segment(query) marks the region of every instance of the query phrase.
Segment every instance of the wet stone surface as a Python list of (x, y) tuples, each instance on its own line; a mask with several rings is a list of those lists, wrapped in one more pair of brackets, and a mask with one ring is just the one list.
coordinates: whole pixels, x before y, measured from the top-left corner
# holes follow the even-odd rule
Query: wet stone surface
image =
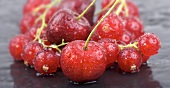
[(104, 74), (101, 78), (96, 81), (98, 82), (94, 84), (82, 85), (74, 85), (68, 82), (70, 81), (65, 77), (61, 71), (57, 72), (55, 75), (48, 77), (42, 77), (36, 76), (36, 71), (30, 68), (28, 68), (22, 63), (24, 62), (15, 62), (10, 55), (8, 49), (8, 43), (12, 36), (13, 36), (19, 33), (19, 21), (22, 15), (22, 7), (26, 0), (0, 0), (0, 88), (80, 88), (78, 87), (85, 88), (109, 88), (107, 87), (113, 88), (111, 87), (120, 88), (169, 88), (170, 84), (170, 75), (169, 77), (170, 71), (170, 54), (169, 56), (170, 48), (170, 37), (169, 39), (170, 33), (170, 4), (169, 6), (170, 1), (168, 0), (133, 0), (139, 7), (141, 14), (141, 19), (142, 19), (145, 26), (145, 31), (148, 32), (155, 33), (160, 39), (162, 43), (162, 47), (158, 54), (150, 58), (149, 63), (146, 65), (142, 66), (140, 71), (139, 73), (131, 74), (123, 74), (117, 69), (117, 65), (115, 65), (115, 68), (111, 69), (107, 69)]

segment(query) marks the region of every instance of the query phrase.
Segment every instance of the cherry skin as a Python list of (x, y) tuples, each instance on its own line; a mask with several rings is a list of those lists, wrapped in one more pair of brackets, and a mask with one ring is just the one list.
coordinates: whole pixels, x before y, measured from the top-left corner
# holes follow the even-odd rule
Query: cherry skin
[(35, 41), (36, 42), (33, 41), (31, 42), (30, 42), (23, 47), (22, 53), (22, 57), (24, 61), (24, 63), (28, 66), (29, 65), (33, 66), (33, 60), (37, 54), (39, 52), (43, 50), (43, 48), (42, 44), (39, 43)]
[(150, 56), (147, 56), (143, 55), (142, 58), (142, 62), (145, 63), (149, 60)]
[(27, 3), (24, 5), (23, 10), (23, 14), (32, 13), (34, 9), (35, 9), (39, 6), (42, 5), (46, 5), (50, 3), (52, 1), (50, 0), (27, 0)]
[(59, 7), (55, 6), (51, 8), (50, 8), (47, 13), (46, 16), (46, 21), (45, 19), (46, 23), (48, 23), (50, 19), (54, 14), (56, 12), (59, 10)]
[(106, 38), (104, 39), (102, 39), (98, 41), (106, 50), (107, 56), (106, 54), (107, 62), (107, 67), (109, 67), (113, 65), (113, 64), (116, 60), (118, 56), (119, 50), (119, 49), (118, 45), (114, 39)]
[[(74, 11), (80, 14), (85, 10), (92, 1), (93, 0), (62, 0), (59, 6), (62, 10), (63, 8), (72, 9), (70, 10)], [(93, 25), (93, 20), (95, 9), (95, 5), (91, 5), (93, 6), (85, 13), (84, 17), (89, 21), (90, 25)]]
[(87, 20), (83, 17), (78, 20), (75, 18), (77, 18), (79, 14), (76, 13), (70, 10), (66, 9), (61, 9), (63, 10), (60, 10), (54, 14), (48, 24), (47, 29), (47, 38), (49, 42), (59, 44), (63, 41), (62, 40), (63, 38), (65, 42), (70, 42), (74, 40), (83, 40), (87, 39), (88, 36), (90, 32), (90, 25)]
[(106, 54), (105, 49), (98, 43), (93, 41), (89, 41), (87, 50), (84, 50), (83, 48), (85, 44), (85, 41), (80, 40), (76, 40), (71, 42), (67, 45), (66, 45), (62, 51), (60, 60), (60, 64), (63, 72), (65, 76), (71, 80), (71, 81), (78, 82), (84, 82), (93, 81), (97, 79), (104, 73), (106, 66), (107, 62), (106, 61)]
[(24, 45), (25, 45), (32, 40), (26, 36), (22, 34), (21, 34), (19, 35), (18, 35), (12, 38), (9, 43), (9, 49), (10, 53), (12, 56), (14, 60), (23, 60), (21, 56), (22, 50)]
[[(132, 1), (128, 0), (126, 0), (127, 7), (129, 16), (141, 17), (140, 16), (140, 14), (138, 8)], [(111, 0), (102, 0), (102, 8), (103, 8), (109, 4)], [(124, 6), (123, 8), (119, 15), (123, 17), (126, 17), (126, 14)], [(113, 11), (116, 11), (118, 8), (120, 4), (121, 3), (118, 3)], [(104, 13), (106, 13), (105, 11)]]
[(139, 36), (138, 45), (139, 49), (142, 53), (143, 54), (146, 56), (150, 56), (158, 53), (159, 48), (160, 50), (161, 45), (160, 41), (157, 36), (151, 33), (145, 33), (145, 34), (140, 37)]
[(123, 27), (122, 20), (116, 15), (112, 13), (108, 15), (100, 25), (99, 25), (97, 30), (96, 30), (98, 34), (101, 38), (110, 38), (118, 40), (122, 38), (121, 37), (123, 33)]
[(90, 41), (94, 41), (99, 42), (97, 41), (101, 40), (101, 38), (95, 31), (94, 33), (90, 39)]
[[(126, 0), (127, 8), (128, 8), (128, 12), (129, 16), (138, 17), (139, 19), (140, 15), (139, 10), (137, 5), (134, 4), (136, 3), (134, 3), (130, 0)], [(124, 7), (120, 14), (120, 16), (125, 17), (126, 15), (125, 9)]]
[(119, 66), (123, 71), (128, 72), (137, 72), (140, 67), (142, 63), (142, 57), (141, 53), (134, 48), (124, 48), (124, 49), (120, 51), (117, 61)]
[(36, 15), (34, 15), (30, 13), (23, 15), (22, 19), (21, 17), (20, 26), (20, 31), (23, 35), (24, 34), (29, 31), (32, 26), (34, 25), (36, 20), (38, 16)]
[(37, 54), (34, 60), (33, 61), (34, 66), (36, 71), (37, 71), (41, 74), (46, 75), (51, 74), (55, 72), (56, 72), (57, 68), (58, 66), (59, 68), (59, 58), (53, 51), (49, 50), (43, 50), (45, 51), (41, 51), (38, 53)]
[[(30, 30), (25, 34), (33, 40), (35, 39), (38, 28), (42, 27), (41, 26), (41, 23), (37, 23), (39, 24), (36, 24), (30, 28)], [(43, 39), (46, 39), (46, 28), (44, 28), (41, 33), (40, 37)]]
[(125, 27), (126, 31), (129, 31), (127, 32), (131, 33), (131, 39), (134, 40), (138, 38), (142, 35), (144, 34), (144, 30), (143, 25), (139, 18), (131, 16), (127, 16), (129, 17), (125, 17), (124, 20)]
[(120, 40), (125, 43), (128, 44), (132, 41), (131, 37), (131, 33), (130, 33), (126, 30), (124, 30), (123, 34)]

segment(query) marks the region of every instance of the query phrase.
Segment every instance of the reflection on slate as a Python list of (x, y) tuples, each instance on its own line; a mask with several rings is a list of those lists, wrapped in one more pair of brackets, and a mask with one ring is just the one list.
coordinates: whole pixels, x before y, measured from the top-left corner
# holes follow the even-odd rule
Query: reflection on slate
[(146, 65), (143, 65), (139, 73), (129, 74), (122, 74), (116, 63), (114, 66), (115, 67), (111, 69), (107, 69), (104, 74), (100, 79), (98, 79), (97, 83), (91, 84), (87, 84), (75, 85), (71, 83), (69, 83), (69, 80), (65, 77), (61, 71), (58, 72), (52, 76), (48, 77), (40, 77), (36, 76), (36, 71), (32, 68), (27, 67), (22, 63), (24, 62), (14, 62), (11, 66), (11, 74), (13, 78), (14, 82), (14, 87), (19, 88), (24, 88), (22, 87), (31, 88), (52, 88), (50, 87), (59, 88), (80, 88), (78, 87), (85, 88), (94, 88), (117, 87), (124, 88), (122, 87), (129, 88), (138, 88), (136, 87), (145, 88), (154, 88), (158, 87), (161, 88), (161, 86), (159, 82), (153, 79), (152, 71), (150, 67)]

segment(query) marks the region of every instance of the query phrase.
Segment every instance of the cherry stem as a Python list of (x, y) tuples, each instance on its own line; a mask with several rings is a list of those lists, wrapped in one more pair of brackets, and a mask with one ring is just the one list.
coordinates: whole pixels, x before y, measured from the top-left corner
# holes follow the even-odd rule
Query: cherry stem
[(95, 4), (96, 0), (93, 0), (87, 8), (76, 18), (78, 20), (84, 16), (85, 14), (92, 6), (93, 5)]
[(59, 49), (59, 47), (64, 46), (68, 44), (68, 42), (66, 42), (65, 44), (64, 39), (62, 39), (62, 43), (58, 45), (52, 45), (48, 46), (43, 43), (42, 44), (46, 49), (46, 47), (53, 48), (59, 51), (59, 53), (61, 53), (61, 49)]
[(134, 43), (123, 46), (124, 45), (118, 45), (119, 49), (121, 50), (125, 48), (133, 47), (137, 49), (138, 49), (138, 45), (137, 47), (138, 42), (134, 42)]
[(114, 4), (115, 0), (111, 0), (113, 1), (109, 2), (109, 4), (108, 4), (100, 11), (94, 14), (95, 16), (100, 14), (101, 13), (105, 11)]
[(123, 8), (123, 3), (121, 3), (118, 8), (115, 12), (116, 15), (119, 15)]
[(129, 16), (129, 12), (128, 7), (126, 1), (127, 0), (122, 0), (123, 5), (125, 9), (126, 16), (128, 17)]
[(101, 19), (97, 24), (96, 26), (95, 24), (95, 26), (88, 37), (86, 41), (84, 46), (84, 50), (87, 50), (88, 43), (90, 40), (90, 39), (97, 28), (104, 20), (112, 11), (116, 5), (117, 5), (120, 0), (116, 0), (114, 4), (112, 6), (108, 11)]
[(118, 8), (115, 12), (116, 15), (119, 15), (123, 8), (124, 6), (126, 15), (127, 17), (129, 15), (127, 5), (125, 0), (121, 0), (121, 3)]

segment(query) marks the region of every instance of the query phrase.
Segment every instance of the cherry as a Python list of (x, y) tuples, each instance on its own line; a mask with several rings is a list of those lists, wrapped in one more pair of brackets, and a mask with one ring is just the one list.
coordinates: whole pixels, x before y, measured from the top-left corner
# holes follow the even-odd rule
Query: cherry
[(156, 35), (151, 33), (145, 33), (145, 34), (140, 37), (139, 36), (138, 45), (139, 49), (142, 53), (143, 54), (146, 56), (150, 56), (158, 53), (158, 49), (159, 50), (161, 45), (160, 41)]
[(50, 3), (52, 1), (50, 0), (27, 0), (27, 3), (24, 5), (23, 10), (23, 14), (32, 13), (34, 9), (41, 5), (46, 5)]
[(58, 66), (59, 68), (59, 58), (53, 51), (49, 50), (43, 50), (45, 51), (41, 51), (38, 53), (37, 54), (34, 60), (33, 61), (33, 65), (34, 63), (35, 70), (44, 75), (46, 75), (56, 72), (57, 68)]
[(43, 48), (42, 44), (39, 43), (35, 41), (36, 42), (33, 41), (31, 42), (30, 42), (23, 47), (22, 53), (22, 57), (24, 61), (24, 63), (28, 66), (29, 65), (33, 66), (33, 60), (37, 54), (39, 52), (43, 50)]
[[(63, 8), (72, 9), (70, 10), (74, 11), (80, 14), (85, 10), (92, 1), (93, 0), (62, 0), (59, 6), (62, 10)], [(95, 10), (95, 5), (94, 5), (86, 12), (87, 13), (83, 16), (89, 21), (90, 25), (93, 25), (93, 19), (94, 15), (93, 17)]]
[(106, 50), (107, 54), (106, 56), (107, 60), (107, 67), (109, 67), (113, 65), (113, 64), (116, 60), (118, 56), (119, 50), (119, 49), (118, 45), (114, 39), (106, 38), (104, 39), (102, 39), (98, 41)]
[[(129, 16), (133, 16), (140, 17), (139, 11), (137, 6), (131, 1), (130, 0), (126, 0), (127, 7)], [(102, 0), (102, 8), (103, 8), (108, 5), (111, 1), (112, 0)], [(123, 7), (119, 15), (123, 17), (127, 17), (126, 16), (125, 8)], [(120, 4), (121, 3), (117, 4), (113, 11), (116, 11), (118, 8)], [(116, 1), (117, 0), (115, 0), (115, 1)]]
[(37, 15), (34, 15), (30, 13), (27, 14), (26, 14), (21, 18), (20, 25), (20, 32), (24, 34), (29, 31), (31, 27), (35, 24), (35, 20), (37, 19)]
[(30, 42), (30, 39), (26, 36), (22, 34), (21, 34), (19, 35), (18, 35), (12, 38), (9, 43), (9, 49), (10, 53), (12, 56), (14, 60), (23, 60), (21, 56), (21, 54), (23, 46), (29, 42)]
[(62, 51), (60, 61), (61, 67), (63, 71), (63, 72), (66, 76), (67, 77), (71, 80), (75, 82), (84, 82), (93, 81), (97, 79), (104, 73), (106, 66), (106, 54), (105, 50), (99, 43), (92, 41), (91, 40), (88, 44), (88, 48), (89, 49), (85, 50), (83, 48), (85, 44), (85, 41), (80, 40), (76, 40), (71, 42), (67, 45), (66, 45)]
[(61, 9), (63, 10), (60, 10), (54, 14), (48, 24), (47, 29), (47, 38), (49, 42), (58, 44), (62, 43), (61, 42), (63, 38), (65, 42), (70, 42), (74, 40), (85, 40), (88, 36), (90, 32), (90, 25), (87, 20), (83, 17), (78, 20), (75, 18), (77, 18), (79, 14), (76, 13), (70, 10), (66, 9)]
[[(129, 16), (130, 16), (138, 17), (139, 19), (140, 15), (139, 10), (137, 6), (138, 5), (135, 5), (132, 1), (128, 0), (126, 0), (127, 7)], [(125, 9), (124, 7), (120, 14), (120, 16), (125, 17), (126, 15)]]
[(128, 72), (137, 72), (140, 67), (142, 63), (142, 57), (141, 53), (134, 48), (124, 48), (124, 49), (120, 51), (117, 61), (119, 66), (123, 71)]
[(98, 34), (101, 38), (110, 38), (118, 40), (122, 38), (121, 37), (123, 33), (123, 25), (121, 19), (116, 15), (112, 13), (108, 15), (104, 20), (98, 27), (98, 29), (96, 30)]
[[(25, 34), (33, 40), (35, 39), (37, 31), (38, 31), (38, 28), (40, 28), (41, 24), (37, 24), (33, 26), (32, 26), (28, 32)], [(41, 33), (41, 36), (40, 37), (44, 39), (46, 39), (46, 28), (44, 28)]]
[(125, 29), (131, 33), (131, 39), (134, 40), (138, 38), (142, 35), (144, 34), (143, 24), (142, 23), (139, 19), (140, 18), (129, 16), (124, 18)]

